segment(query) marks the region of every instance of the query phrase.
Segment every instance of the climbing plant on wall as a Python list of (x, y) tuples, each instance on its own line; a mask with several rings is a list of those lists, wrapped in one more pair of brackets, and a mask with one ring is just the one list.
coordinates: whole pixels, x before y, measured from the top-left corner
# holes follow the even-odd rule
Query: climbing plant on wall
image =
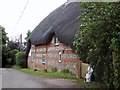
[(94, 70), (96, 79), (98, 81), (104, 82), (108, 87), (118, 88), (119, 87), (120, 89), (120, 22), (119, 24), (120, 20), (120, 2), (112, 3), (107, 3), (109, 2), (103, 3), (95, 3), (91, 2), (93, 3), (80, 3), (80, 5), (81, 7), (86, 9), (80, 16), (84, 22), (85, 23), (81, 25), (80, 30), (76, 33), (74, 42), (73, 43), (74, 46), (77, 53), (80, 55), (81, 59), (89, 61)]

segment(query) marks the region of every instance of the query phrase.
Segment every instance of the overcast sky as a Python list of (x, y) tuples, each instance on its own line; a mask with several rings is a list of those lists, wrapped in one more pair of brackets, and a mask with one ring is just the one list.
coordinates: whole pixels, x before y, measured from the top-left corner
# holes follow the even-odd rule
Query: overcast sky
[[(42, 20), (51, 12), (58, 7), (68, 1), (66, 0), (0, 0), (0, 25), (1, 25), (6, 29), (4, 30), (8, 33), (7, 37), (8, 36), (11, 38), (9, 39), (14, 38), (16, 37), (14, 36), (18, 37), (21, 34), (23, 34), (23, 39), (25, 36), (27, 31), (30, 30), (32, 31), (41, 21)], [(24, 12), (22, 15), (22, 16), (19, 21), (20, 22), (18, 22), (19, 16), (20, 17), (23, 10), (24, 10)], [(26, 5), (27, 1), (28, 2), (27, 6), (25, 10), (24, 9)], [(17, 25), (17, 21), (18, 23)]]

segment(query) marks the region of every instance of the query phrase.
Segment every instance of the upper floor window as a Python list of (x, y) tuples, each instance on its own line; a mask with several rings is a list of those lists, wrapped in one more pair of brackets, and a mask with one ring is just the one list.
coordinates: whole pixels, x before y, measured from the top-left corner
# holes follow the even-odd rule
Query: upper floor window
[(57, 46), (59, 45), (59, 41), (57, 36), (55, 34), (54, 39), (54, 45)]

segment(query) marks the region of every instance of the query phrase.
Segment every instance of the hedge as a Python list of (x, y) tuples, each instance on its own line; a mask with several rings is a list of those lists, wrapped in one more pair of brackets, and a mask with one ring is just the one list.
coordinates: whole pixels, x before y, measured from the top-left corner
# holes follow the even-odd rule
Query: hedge
[(22, 67), (22, 68), (26, 67), (25, 60), (25, 52), (20, 52), (16, 53), (15, 57), (16, 55), (16, 65)]
[(15, 54), (19, 52), (17, 49), (15, 49), (11, 51), (10, 54), (11, 61), (10, 62), (11, 65), (15, 65), (16, 63), (16, 58)]

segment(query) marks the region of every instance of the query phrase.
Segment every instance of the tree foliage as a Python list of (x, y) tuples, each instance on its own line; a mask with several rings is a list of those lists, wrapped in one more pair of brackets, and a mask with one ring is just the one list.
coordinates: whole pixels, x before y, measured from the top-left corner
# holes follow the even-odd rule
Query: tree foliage
[(89, 61), (94, 70), (95, 74), (96, 80), (99, 81), (106, 83), (107, 86), (110, 87), (120, 88), (120, 14), (120, 2), (113, 3), (109, 3), (108, 2), (104, 3), (81, 3), (80, 6), (86, 9), (87, 10), (80, 15), (80, 16), (84, 22), (85, 23), (81, 25), (80, 29), (77, 34), (76, 32), (75, 40), (73, 43), (75, 47), (76, 52), (80, 55), (81, 59)]
[(29, 29), (26, 34), (25, 40), (27, 40), (23, 43), (26, 45), (27, 45), (27, 42), (29, 37), (31, 33), (31, 31)]
[(25, 38), (26, 42), (27, 41), (31, 33), (31, 31), (29, 29), (26, 34), (27, 36)]
[(6, 47), (6, 45), (9, 40), (8, 36), (7, 38), (7, 33), (5, 32), (5, 28), (1, 26), (0, 27), (0, 35), (3, 37), (0, 39), (2, 43), (1, 42), (2, 45), (1, 46), (2, 52), (4, 52)]
[(8, 44), (9, 50), (11, 51), (15, 49), (20, 50), (20, 46), (18, 41), (9, 41)]
[(10, 65), (15, 65), (16, 63), (16, 58), (15, 54), (19, 52), (17, 49), (14, 49), (10, 51), (10, 59), (11, 57)]
[(0, 38), (0, 42), (3, 42), (1, 43), (0, 44), (0, 51), (2, 51), (2, 65), (4, 66), (6, 64), (7, 60), (6, 61), (8, 54), (8, 49), (7, 44), (9, 40), (8, 36), (7, 38), (7, 33), (5, 32), (5, 28), (0, 25), (0, 36), (3, 36)]

